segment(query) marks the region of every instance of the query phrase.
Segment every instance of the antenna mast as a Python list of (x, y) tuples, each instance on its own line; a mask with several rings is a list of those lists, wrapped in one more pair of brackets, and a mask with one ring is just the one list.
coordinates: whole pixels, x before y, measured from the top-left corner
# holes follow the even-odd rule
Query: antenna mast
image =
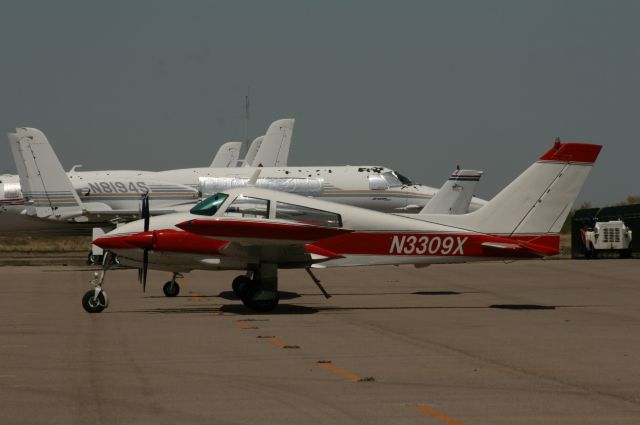
[(250, 117), (250, 86), (247, 87), (247, 93), (245, 97), (244, 112), (244, 140), (242, 152), (242, 156), (246, 155), (249, 147), (248, 128), (249, 121)]

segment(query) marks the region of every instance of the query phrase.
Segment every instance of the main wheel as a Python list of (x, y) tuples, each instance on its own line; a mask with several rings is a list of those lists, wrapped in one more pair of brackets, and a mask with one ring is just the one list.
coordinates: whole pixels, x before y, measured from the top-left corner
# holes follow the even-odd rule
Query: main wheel
[(166, 297), (175, 297), (179, 294), (180, 290), (180, 286), (178, 284), (171, 281), (167, 281), (163, 286), (163, 291)]
[(266, 300), (243, 300), (243, 304), (247, 307), (255, 311), (260, 312), (269, 312), (274, 310), (277, 306), (279, 302), (279, 294), (274, 299)]
[(250, 281), (250, 283), (245, 286), (242, 291), (241, 299), (244, 305), (248, 308), (255, 311), (260, 312), (268, 312), (274, 310), (277, 306), (279, 302), (279, 294), (277, 291), (274, 298), (266, 300), (257, 300), (253, 299), (256, 295), (260, 289), (258, 283), (254, 281)]
[(253, 282), (251, 279), (244, 275), (238, 275), (232, 282), (232, 290), (238, 297), (242, 299), (245, 288), (249, 288)]
[(82, 305), (85, 310), (89, 313), (99, 313), (103, 311), (107, 306), (108, 301), (105, 292), (101, 291), (96, 299), (94, 299), (95, 292), (94, 290), (90, 290), (85, 293), (82, 299)]

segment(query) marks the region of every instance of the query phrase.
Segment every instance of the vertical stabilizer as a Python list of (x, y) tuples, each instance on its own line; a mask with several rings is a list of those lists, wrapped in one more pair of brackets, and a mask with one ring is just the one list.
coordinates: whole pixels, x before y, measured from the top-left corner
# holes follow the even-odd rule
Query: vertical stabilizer
[(239, 158), (242, 142), (226, 142), (219, 148), (215, 156), (210, 165), (211, 168), (221, 168), (236, 167)]
[(602, 145), (556, 142), (553, 147), (479, 210), (463, 215), (445, 217), (425, 216), (424, 219), (483, 233), (515, 236), (522, 235), (532, 235), (555, 234), (559, 232), (600, 152)]
[(260, 145), (256, 155), (250, 165), (256, 167), (256, 166), (271, 167), (285, 166), (287, 165), (290, 146), (294, 127), (295, 119), (282, 119), (274, 122), (270, 125)]
[(482, 175), (482, 171), (456, 169), (449, 178), (422, 210), (419, 214), (465, 214), (469, 211), (469, 207), (478, 183)]
[(41, 131), (31, 128), (17, 128), (17, 137), (9, 137), (20, 178), (21, 185), (24, 189), (24, 195), (27, 207), (27, 214), (44, 218), (63, 219), (80, 214), (82, 210), (80, 200), (69, 179), (46, 137)]
[(243, 161), (244, 161), (243, 166), (253, 166), (253, 163), (264, 138), (264, 136), (259, 136), (252, 142)]

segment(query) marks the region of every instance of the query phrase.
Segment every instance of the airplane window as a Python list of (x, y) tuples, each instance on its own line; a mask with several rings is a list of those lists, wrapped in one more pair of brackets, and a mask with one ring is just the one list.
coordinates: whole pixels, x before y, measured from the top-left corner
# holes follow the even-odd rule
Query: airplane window
[(378, 174), (371, 174), (368, 176), (369, 184), (369, 188), (372, 190), (384, 190), (389, 188), (389, 185), (386, 180), (382, 175)]
[(224, 202), (227, 199), (228, 195), (223, 193), (218, 193), (202, 201), (190, 210), (190, 214), (209, 216), (213, 216), (217, 212), (219, 208)]
[(307, 224), (338, 228), (342, 226), (341, 217), (339, 214), (297, 205), (280, 202), (277, 202), (276, 206), (276, 218), (301, 222)]
[(388, 186), (392, 188), (395, 187), (399, 187), (403, 186), (403, 184), (400, 180), (392, 171), (390, 171), (382, 173), (382, 177), (385, 179), (388, 184)]
[(240, 195), (233, 201), (224, 214), (226, 216), (250, 217), (257, 218), (268, 218), (269, 212), (269, 202), (268, 200), (244, 196), (245, 195)]
[(392, 173), (405, 185), (409, 185), (407, 186), (414, 185), (414, 184), (411, 179), (395, 171), (392, 171)]

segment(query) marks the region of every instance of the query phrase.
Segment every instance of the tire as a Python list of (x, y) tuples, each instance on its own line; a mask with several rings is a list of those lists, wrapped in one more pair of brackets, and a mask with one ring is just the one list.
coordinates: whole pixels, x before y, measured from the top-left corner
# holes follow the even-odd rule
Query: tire
[(98, 265), (102, 263), (102, 256), (98, 255), (94, 255), (93, 253), (89, 253), (87, 259), (87, 264), (90, 265)]
[(179, 294), (180, 290), (180, 286), (176, 283), (171, 282), (173, 281), (167, 281), (163, 286), (163, 292), (166, 297), (175, 297)]
[(632, 254), (632, 249), (630, 248), (623, 250), (620, 251), (620, 258), (626, 259), (631, 258)]
[(232, 290), (238, 297), (242, 299), (244, 290), (250, 286), (253, 281), (245, 275), (238, 275), (232, 282)]
[(248, 308), (257, 312), (270, 312), (274, 310), (277, 306), (279, 302), (279, 294), (274, 299), (268, 300), (260, 300), (242, 299), (243, 304)]
[(107, 299), (106, 294), (102, 290), (98, 295), (97, 300), (94, 300), (95, 290), (90, 290), (85, 293), (82, 299), (82, 305), (85, 310), (89, 313), (99, 313), (103, 311), (107, 306)]

